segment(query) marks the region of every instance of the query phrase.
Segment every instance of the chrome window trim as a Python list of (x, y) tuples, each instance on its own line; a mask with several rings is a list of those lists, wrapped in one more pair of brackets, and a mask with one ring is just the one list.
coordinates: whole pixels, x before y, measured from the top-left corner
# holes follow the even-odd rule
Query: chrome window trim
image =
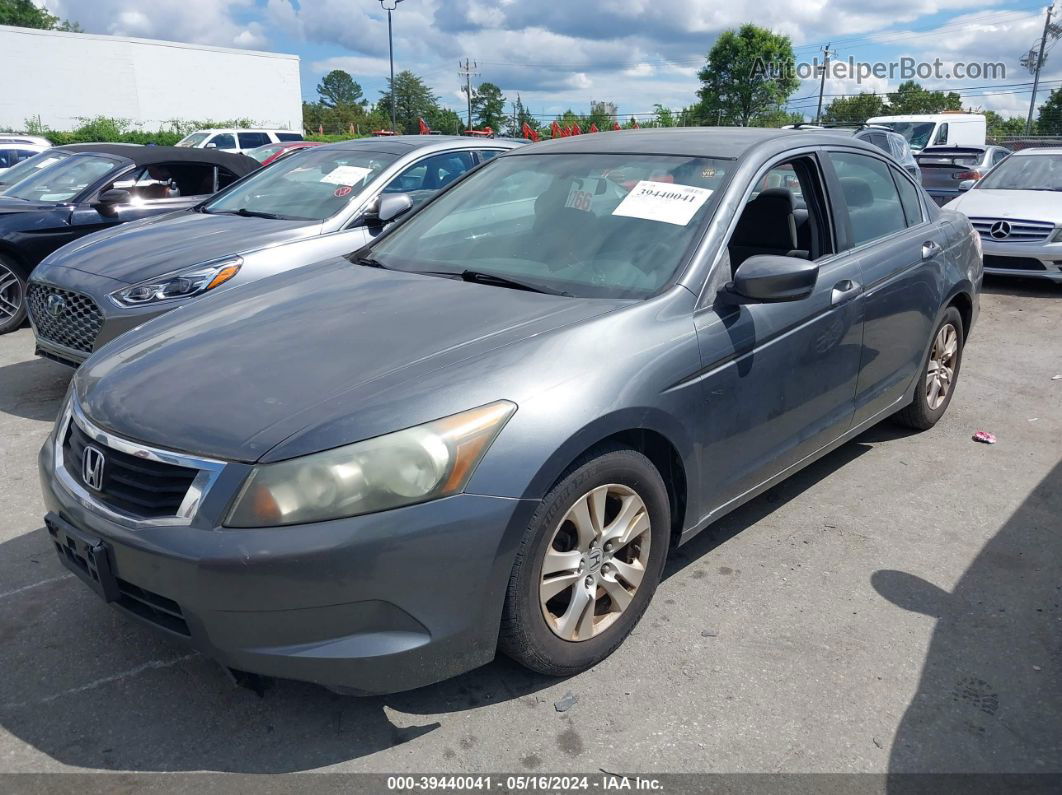
[[(77, 402), (76, 395), (72, 395), (58, 425), (54, 442), (55, 475), (63, 487), (81, 506), (122, 526), (133, 530), (151, 527), (188, 525), (195, 517), (203, 500), (226, 466), (225, 462), (168, 451), (128, 441), (103, 430), (87, 419)], [(64, 464), (63, 445), (71, 422), (75, 422), (82, 431), (92, 439), (108, 448), (141, 458), (167, 464), (198, 470), (175, 516), (146, 519), (109, 507), (96, 499), (74, 479)]]

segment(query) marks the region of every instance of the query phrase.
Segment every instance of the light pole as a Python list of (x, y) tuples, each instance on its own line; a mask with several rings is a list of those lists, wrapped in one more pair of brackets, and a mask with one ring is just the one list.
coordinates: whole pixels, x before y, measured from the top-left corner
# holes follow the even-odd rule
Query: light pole
[(387, 11), (388, 25), (389, 54), (390, 68), (390, 85), (391, 103), (392, 131), (397, 133), (396, 112), (396, 95), (394, 77), (393, 41), (392, 30), (392, 12), (402, 0), (379, 0), (382, 8)]

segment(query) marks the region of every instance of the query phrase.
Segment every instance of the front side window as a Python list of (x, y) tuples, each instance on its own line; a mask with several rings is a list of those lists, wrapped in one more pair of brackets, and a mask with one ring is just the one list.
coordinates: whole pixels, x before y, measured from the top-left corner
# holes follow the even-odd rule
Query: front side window
[(913, 149), (921, 149), (929, 145), (930, 136), (932, 135), (936, 124), (932, 122), (889, 122), (889, 126), (896, 132), (904, 137)]
[(942, 123), (939, 127), (935, 139), (935, 144), (940, 145), (946, 144), (948, 140), (949, 126), (947, 123)]
[(1016, 155), (1006, 159), (991, 171), (976, 185), (976, 189), (1062, 191), (1062, 155)]
[(296, 157), (282, 159), (257, 172), (237, 186), (205, 205), (204, 212), (261, 215), (280, 218), (321, 221), (343, 210), (387, 167), (397, 158), (393, 155), (354, 149), (321, 148), (308, 149)]
[(120, 165), (121, 161), (107, 157), (92, 155), (76, 155), (66, 159), (25, 178), (8, 189), (4, 195), (31, 201), (54, 202), (63, 202), (70, 201)]
[(889, 166), (883, 161), (862, 154), (830, 152), (829, 157), (833, 164), (840, 182), (851, 225), (854, 245), (860, 245), (888, 235), (906, 228), (907, 223), (900, 197)]
[(409, 193), (415, 205), (419, 205), (472, 167), (473, 161), (471, 153), (466, 151), (445, 153), (429, 157), (408, 167), (392, 180), (384, 189), (384, 193)]
[(208, 145), (212, 144), (215, 148), (223, 150), (235, 150), (237, 147), (234, 136), (230, 134), (218, 134), (211, 139)]
[(700, 157), (623, 154), (531, 155), (498, 158), (443, 194), (373, 246), (371, 256), (385, 268), (459, 276), (465, 271), (512, 280), (546, 291), (582, 297), (644, 298), (660, 290), (676, 275), (700, 229), (715, 210), (717, 194), (734, 162)]

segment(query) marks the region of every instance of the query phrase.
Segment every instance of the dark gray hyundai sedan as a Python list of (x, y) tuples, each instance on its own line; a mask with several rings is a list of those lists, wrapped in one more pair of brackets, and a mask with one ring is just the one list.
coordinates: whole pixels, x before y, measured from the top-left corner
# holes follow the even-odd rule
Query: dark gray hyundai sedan
[(355, 254), (281, 274), (153, 321), (90, 357), (77, 375), (40, 462), (49, 533), (63, 562), (106, 601), (238, 670), (313, 681), (344, 692), (389, 692), (424, 685), (486, 663), (499, 649), (534, 670), (562, 676), (582, 671), (613, 652), (637, 623), (658, 585), (666, 555), (721, 516), (886, 417), (923, 430), (938, 422), (953, 397), (965, 341), (976, 318), (982, 266), (978, 240), (964, 216), (938, 209), (900, 167), (871, 145), (823, 132), (734, 129), (620, 131), (558, 140), (512, 151), (470, 173)]

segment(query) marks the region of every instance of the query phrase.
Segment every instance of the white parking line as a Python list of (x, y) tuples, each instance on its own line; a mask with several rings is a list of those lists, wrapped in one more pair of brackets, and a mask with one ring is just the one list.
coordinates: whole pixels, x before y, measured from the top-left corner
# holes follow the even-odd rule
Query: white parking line
[(85, 684), (49, 695), (39, 699), (23, 702), (10, 702), (3, 705), (2, 709), (16, 709), (36, 705), (46, 704), (67, 696), (73, 695), (141, 674), (146, 671), (167, 668), (200, 656), (198, 651), (169, 660), (152, 660), (123, 672), (104, 677)]
[(62, 575), (41, 581), (5, 592), (0, 593), (0, 600), (44, 585), (73, 577), (73, 574), (68, 573)]

